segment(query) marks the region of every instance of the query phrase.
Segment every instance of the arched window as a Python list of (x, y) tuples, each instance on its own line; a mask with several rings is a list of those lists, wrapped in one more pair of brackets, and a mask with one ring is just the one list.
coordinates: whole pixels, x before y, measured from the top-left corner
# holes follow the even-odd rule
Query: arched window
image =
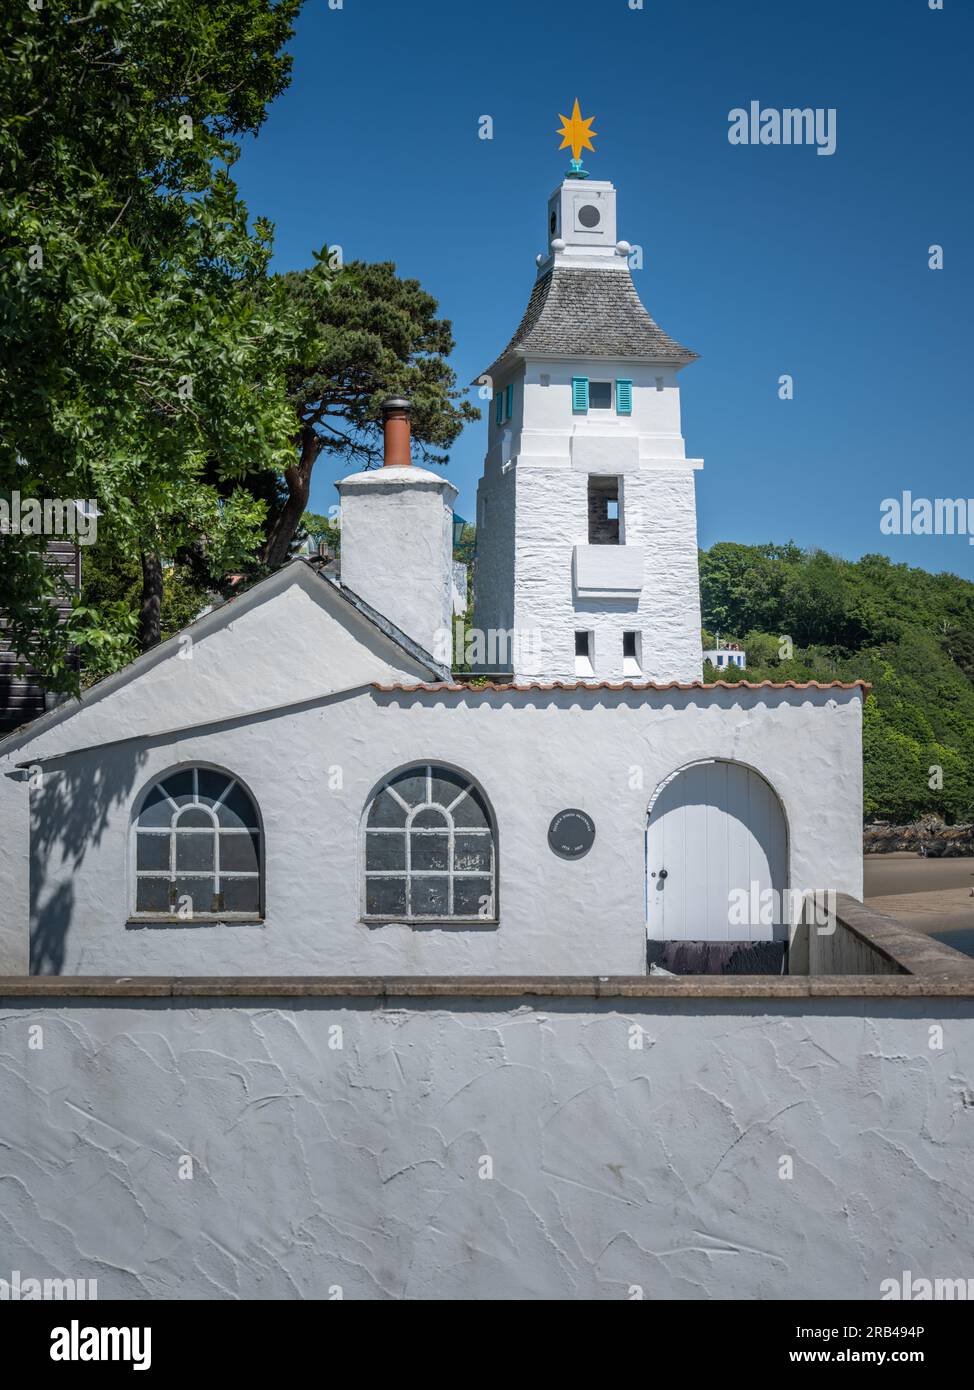
[(134, 917), (193, 921), (259, 919), (261, 911), (261, 834), (256, 806), (248, 792), (230, 774), (201, 766), (174, 771), (151, 786), (134, 823), (135, 885)]
[(387, 779), (373, 797), (366, 822), (365, 915), (369, 919), (419, 921), (493, 920), (495, 916), (495, 840), (491, 814), (485, 799), (469, 778), (447, 767), (427, 764), (410, 767)]

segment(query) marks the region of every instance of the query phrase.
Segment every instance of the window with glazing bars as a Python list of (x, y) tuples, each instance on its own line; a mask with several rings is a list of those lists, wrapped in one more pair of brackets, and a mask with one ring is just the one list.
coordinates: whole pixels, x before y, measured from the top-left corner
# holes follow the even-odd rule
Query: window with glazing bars
[(366, 821), (365, 876), (365, 916), (370, 919), (411, 921), (495, 919), (495, 840), (492, 816), (484, 797), (468, 777), (452, 769), (434, 764), (422, 764), (400, 771), (385, 781), (373, 798)]
[(150, 786), (133, 825), (135, 897), (133, 917), (194, 921), (260, 918), (262, 904), (261, 879), (261, 833), (257, 809), (249, 793), (228, 773), (205, 767), (190, 767), (174, 771)]

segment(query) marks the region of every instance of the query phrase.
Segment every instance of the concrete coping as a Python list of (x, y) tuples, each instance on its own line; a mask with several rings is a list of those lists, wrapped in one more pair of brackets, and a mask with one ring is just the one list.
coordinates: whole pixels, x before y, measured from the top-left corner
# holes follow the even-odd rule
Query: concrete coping
[(920, 978), (947, 976), (962, 979), (974, 977), (974, 959), (926, 934), (919, 932), (847, 895), (839, 893), (836, 898), (836, 919), (838, 924), (870, 947), (909, 977)]
[(0, 1002), (108, 998), (142, 999), (159, 998), (225, 999), (370, 998), (386, 1004), (412, 999), (645, 999), (677, 1001), (695, 999), (781, 1000), (827, 998), (974, 998), (974, 970), (965, 975), (947, 973), (926, 975), (738, 976), (530, 977), (505, 976), (483, 977), (349, 977), (327, 976), (113, 977), (72, 976), (0, 977)]
[(869, 975), (577, 976), (215, 976), (0, 976), (0, 1001), (17, 999), (150, 998), (371, 998), (382, 1002), (411, 999), (567, 998), (688, 1000), (693, 999), (928, 998), (933, 997), (974, 998), (974, 959), (905, 926), (844, 894), (836, 896), (836, 924), (860, 939), (901, 972)]

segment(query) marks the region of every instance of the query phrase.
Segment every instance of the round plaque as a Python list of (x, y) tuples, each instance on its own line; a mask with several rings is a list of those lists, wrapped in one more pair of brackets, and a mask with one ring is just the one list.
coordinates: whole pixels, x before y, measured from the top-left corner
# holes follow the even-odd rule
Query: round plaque
[(556, 814), (549, 825), (548, 842), (551, 849), (556, 855), (569, 860), (579, 859), (588, 853), (594, 843), (595, 835), (595, 826), (591, 816), (576, 808), (569, 808)]

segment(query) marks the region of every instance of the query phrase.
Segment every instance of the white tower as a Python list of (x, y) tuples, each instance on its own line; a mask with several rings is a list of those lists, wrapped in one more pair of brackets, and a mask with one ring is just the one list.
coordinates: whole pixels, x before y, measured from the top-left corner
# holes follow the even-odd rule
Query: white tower
[[(703, 460), (687, 459), (681, 431), (678, 371), (697, 356), (661, 331), (638, 299), (629, 269), (629, 244), (616, 241), (616, 193), (612, 183), (568, 176), (548, 202), (549, 255), (539, 259), (537, 280), (524, 317), (511, 342), (487, 372), (493, 387), (485, 468), (478, 492), (474, 627), (488, 634), (484, 669), (513, 672), (518, 679), (699, 681), (702, 674), (694, 476)], [(500, 633), (512, 634), (507, 648)]]

